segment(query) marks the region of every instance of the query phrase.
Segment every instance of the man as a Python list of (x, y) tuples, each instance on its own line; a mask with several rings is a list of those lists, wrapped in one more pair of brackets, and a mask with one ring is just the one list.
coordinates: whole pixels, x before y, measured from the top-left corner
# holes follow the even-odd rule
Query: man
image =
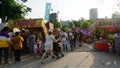
[(82, 32), (79, 32), (79, 46), (82, 46), (82, 39), (83, 35)]
[(0, 63), (2, 63), (2, 59), (1, 61), (2, 57), (2, 52), (4, 55), (4, 62), (7, 63), (8, 63), (8, 59), (9, 53), (8, 54), (9, 48), (9, 42), (10, 44), (9, 34), (7, 33), (8, 29), (8, 27), (5, 27), (1, 30), (0, 35)]
[(27, 42), (28, 36), (23, 29), (22, 32), (21, 36), (23, 37), (24, 41), (22, 42), (23, 46), (23, 54), (28, 54), (29, 52), (27, 45)]
[(28, 44), (30, 45), (28, 45), (30, 49), (31, 55), (33, 55), (34, 49), (34, 45), (36, 36), (35, 35), (33, 31), (31, 31), (29, 36), (28, 39)]

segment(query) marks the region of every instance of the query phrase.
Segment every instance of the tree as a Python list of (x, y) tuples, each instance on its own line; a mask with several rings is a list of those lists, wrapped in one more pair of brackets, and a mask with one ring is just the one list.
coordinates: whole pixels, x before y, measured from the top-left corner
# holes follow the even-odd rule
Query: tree
[(59, 21), (58, 23), (57, 14), (59, 13), (51, 13), (49, 17), (49, 22), (53, 23), (55, 29), (56, 28), (60, 28), (61, 25)]
[(60, 28), (61, 25), (60, 22), (54, 22), (53, 25), (54, 23), (54, 28)]
[(89, 28), (91, 24), (91, 22), (87, 20), (83, 20), (81, 23), (80, 27), (85, 29), (89, 29)]
[(80, 27), (80, 21), (77, 21), (73, 20), (72, 23), (73, 23), (75, 27)]
[[(17, 1), (13, 0), (1, 0), (0, 9), (0, 18), (2, 19), (2, 23), (5, 23), (7, 21), (5, 20), (12, 19), (24, 19), (25, 15), (32, 10), (30, 9), (32, 8), (30, 8), (25, 5), (22, 4), (24, 3), (18, 3)], [(21, 0), (22, 2), (26, 2), (28, 0)]]
[(73, 26), (72, 22), (70, 22), (69, 25), (70, 28), (74, 27)]

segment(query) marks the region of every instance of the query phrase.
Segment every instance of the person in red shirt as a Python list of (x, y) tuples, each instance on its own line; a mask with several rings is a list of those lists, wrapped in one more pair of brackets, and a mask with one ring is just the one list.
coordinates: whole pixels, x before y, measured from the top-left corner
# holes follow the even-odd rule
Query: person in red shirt
[(23, 37), (24, 41), (22, 42), (23, 46), (23, 54), (28, 54), (29, 52), (27, 45), (27, 42), (28, 36), (24, 30), (22, 30), (22, 32), (21, 36)]

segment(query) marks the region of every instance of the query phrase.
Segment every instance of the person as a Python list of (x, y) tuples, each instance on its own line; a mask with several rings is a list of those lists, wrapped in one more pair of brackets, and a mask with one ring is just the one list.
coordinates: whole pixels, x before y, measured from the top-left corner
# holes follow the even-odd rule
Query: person
[[(59, 41), (55, 42), (57, 41), (54, 42), (53, 40), (53, 48), (54, 54), (57, 58), (58, 59), (61, 57), (65, 56), (64, 55), (61, 50), (62, 48), (61, 43), (59, 42), (61, 42), (59, 37), (57, 36), (54, 38)], [(60, 55), (62, 56), (59, 56)]]
[(74, 39), (73, 40), (74, 48), (76, 48), (76, 43), (77, 37), (77, 33), (73, 31)]
[(41, 41), (40, 40), (36, 40), (34, 46), (34, 57), (37, 58), (37, 56), (40, 52), (40, 47)]
[(23, 46), (23, 54), (28, 54), (29, 52), (27, 45), (27, 42), (28, 36), (25, 32), (25, 30), (22, 30), (22, 32), (21, 36), (23, 37), (24, 41), (22, 42)]
[(41, 63), (43, 63), (44, 59), (44, 58), (48, 52), (49, 54), (50, 52), (50, 57), (52, 60), (53, 56), (53, 42), (55, 39), (53, 34), (52, 36), (52, 30), (50, 30), (49, 30), (47, 35), (46, 33), (45, 40), (45, 50), (44, 54), (43, 54), (41, 59)]
[(74, 41), (74, 35), (72, 31), (70, 32), (69, 33), (69, 37), (68, 35), (69, 38), (71, 51), (73, 51)]
[(5, 27), (1, 30), (0, 35), (0, 65), (2, 62), (1, 58), (2, 60), (2, 52), (4, 55), (4, 62), (7, 63), (8, 63), (8, 59), (9, 55), (8, 50), (9, 52), (9, 46), (10, 42), (9, 35), (7, 32), (9, 30), (8, 27)]
[(79, 46), (82, 46), (82, 39), (83, 35), (82, 32), (79, 32), (78, 37), (79, 35)]
[(28, 38), (28, 47), (30, 48), (31, 54), (32, 56), (34, 53), (34, 47), (35, 39), (35, 35), (32, 30), (31, 33), (29, 37)]
[(66, 50), (66, 52), (68, 48), (67, 47), (67, 42), (68, 36), (66, 32), (65, 31), (64, 29), (63, 32), (61, 36), (62, 36), (62, 38), (61, 42), (63, 46), (63, 50)]
[[(12, 42), (10, 40), (9, 52), (9, 58), (12, 58), (13, 54), (12, 52), (13, 52), (12, 46)], [(8, 33), (9, 35), (9, 39), (11, 40), (14, 35), (14, 33), (12, 29), (11, 30), (10, 29)]]
[(42, 37), (41, 40), (41, 44), (40, 48), (41, 52), (40, 56), (42, 56), (44, 54), (45, 50), (45, 34), (43, 30), (41, 33)]
[(14, 57), (15, 55), (15, 62), (18, 62), (22, 60), (20, 59), (23, 46), (22, 43), (24, 40), (22, 36), (21, 37), (19, 32), (15, 32), (15, 36), (11, 39), (13, 46), (15, 54)]
[(120, 34), (118, 33), (114, 35), (114, 39), (115, 43), (114, 49), (116, 53), (116, 55), (120, 55)]

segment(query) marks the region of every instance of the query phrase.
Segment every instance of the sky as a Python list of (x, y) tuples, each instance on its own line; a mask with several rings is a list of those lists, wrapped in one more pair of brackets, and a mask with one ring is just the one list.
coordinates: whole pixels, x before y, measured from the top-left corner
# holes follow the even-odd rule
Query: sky
[(32, 12), (29, 12), (27, 16), (25, 17), (28, 18), (44, 18), (45, 13), (45, 9), (46, 3), (51, 3), (51, 9), (53, 9), (53, 12), (59, 12), (58, 17), (59, 20), (77, 20), (81, 18), (82, 17), (86, 19), (89, 19), (89, 10), (92, 8), (98, 8), (98, 18), (105, 18), (106, 15), (108, 18), (111, 18), (111, 15), (114, 11), (113, 5), (115, 5), (115, 1), (117, 0), (103, 0), (105, 1), (101, 0), (29, 0), (24, 4), (32, 8)]

